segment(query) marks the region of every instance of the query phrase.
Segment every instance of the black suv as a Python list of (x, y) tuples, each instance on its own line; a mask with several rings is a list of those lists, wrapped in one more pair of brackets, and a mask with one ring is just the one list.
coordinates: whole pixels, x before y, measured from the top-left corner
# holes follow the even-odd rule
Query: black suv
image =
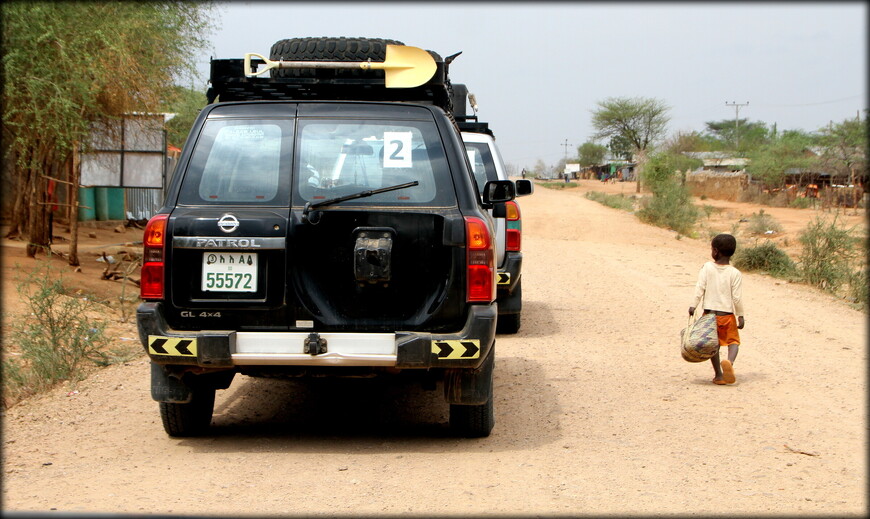
[[(236, 373), (253, 376), (342, 376), (416, 374), (430, 388), (440, 381), (450, 408), (450, 428), (460, 436), (488, 436), (494, 424), (492, 388), (497, 311), (493, 213), (503, 218), (506, 203), (516, 195), (513, 182), (491, 181), (479, 193), (450, 106), (449, 60), (427, 50), (435, 64), (433, 76), (418, 87), (386, 88), (384, 71), (298, 67), (298, 61), (355, 62), (384, 61), (392, 39), (299, 38), (276, 42), (268, 59), (212, 59), (209, 104), (202, 109), (184, 146), (164, 204), (145, 229), (140, 305), (136, 313), (141, 341), (151, 360), (152, 397), (158, 401), (164, 428), (172, 436), (200, 435), (210, 426), (216, 389), (227, 389)], [(270, 69), (270, 77), (251, 77), (257, 67), (275, 60), (297, 62), (297, 68)]]

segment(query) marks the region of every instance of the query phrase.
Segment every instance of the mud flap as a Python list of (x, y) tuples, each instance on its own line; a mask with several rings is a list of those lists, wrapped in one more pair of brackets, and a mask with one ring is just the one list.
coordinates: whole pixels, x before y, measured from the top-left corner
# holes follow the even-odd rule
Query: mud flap
[(159, 402), (178, 403), (190, 403), (193, 394), (192, 388), (176, 377), (170, 376), (166, 369), (161, 365), (151, 362), (151, 393), (152, 399)]
[(512, 293), (503, 294), (499, 294), (498, 305), (498, 310), (500, 315), (505, 314), (514, 314), (521, 313), (522, 309), (522, 287), (521, 281), (516, 284)]
[(488, 355), (477, 369), (464, 369), (450, 368), (445, 371), (444, 382), (445, 399), (448, 404), (481, 405), (489, 401), (492, 397), (492, 380), (494, 368), (495, 350), (494, 341)]
[(193, 397), (193, 391), (195, 387), (214, 389), (225, 389), (229, 387), (235, 375), (235, 371), (228, 370), (196, 375), (188, 374), (184, 376), (172, 374), (165, 366), (151, 362), (151, 395), (153, 400), (160, 402), (185, 404), (190, 403)]

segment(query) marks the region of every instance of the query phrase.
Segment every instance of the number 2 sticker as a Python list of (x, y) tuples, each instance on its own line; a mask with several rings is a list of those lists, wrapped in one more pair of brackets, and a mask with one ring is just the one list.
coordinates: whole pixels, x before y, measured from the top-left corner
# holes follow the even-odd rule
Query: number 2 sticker
[(384, 132), (384, 159), (383, 168), (405, 168), (412, 167), (411, 151), (412, 141), (412, 132)]

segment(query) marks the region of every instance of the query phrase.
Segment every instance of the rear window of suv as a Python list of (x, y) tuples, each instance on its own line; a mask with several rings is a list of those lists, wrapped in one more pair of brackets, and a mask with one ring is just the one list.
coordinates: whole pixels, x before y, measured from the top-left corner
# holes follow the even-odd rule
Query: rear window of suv
[(434, 124), (426, 121), (360, 120), (344, 120), (313, 118), (300, 118), (297, 133), (297, 154), (295, 183), (295, 193), (300, 204), (311, 203), (353, 194), (417, 181), (418, 185), (345, 202), (341, 205), (410, 205), (443, 206), (455, 204), (452, 182), (439, 134)]
[(291, 120), (265, 120), (225, 119), (206, 121), (197, 142), (181, 188), (180, 202), (190, 204), (269, 204), (286, 205), (289, 195), (293, 127)]
[(197, 141), (181, 186), (179, 203), (194, 205), (288, 205), (292, 190), (296, 206), (416, 181), (418, 185), (345, 202), (341, 205), (453, 206), (456, 202), (452, 182), (440, 136), (433, 121), (345, 120), (318, 118), (286, 118), (242, 119), (226, 118), (206, 121)]

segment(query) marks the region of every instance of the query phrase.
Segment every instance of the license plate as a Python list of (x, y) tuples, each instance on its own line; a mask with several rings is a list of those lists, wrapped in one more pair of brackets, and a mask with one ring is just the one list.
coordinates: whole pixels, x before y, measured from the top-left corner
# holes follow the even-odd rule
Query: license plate
[(240, 252), (236, 253), (225, 253), (207, 252), (203, 254), (201, 289), (204, 292), (257, 292), (258, 257), (257, 253)]

